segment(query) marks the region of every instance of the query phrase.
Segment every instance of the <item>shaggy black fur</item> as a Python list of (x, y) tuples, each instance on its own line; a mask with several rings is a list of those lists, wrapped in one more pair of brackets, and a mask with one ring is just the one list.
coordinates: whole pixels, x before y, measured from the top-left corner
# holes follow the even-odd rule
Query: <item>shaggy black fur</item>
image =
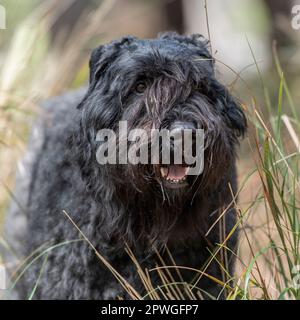
[[(92, 54), (90, 62), (90, 85), (78, 108), (70, 98), (57, 98), (43, 116), (44, 137), (32, 167), (26, 205), (26, 229), (20, 242), (23, 246), (23, 253), (26, 257), (43, 244), (44, 248), (71, 240), (81, 238), (79, 232), (61, 211), (66, 210), (80, 229), (96, 248), (141, 294), (145, 291), (136, 270), (124, 248), (126, 242), (143, 267), (151, 268), (161, 263), (156, 254), (157, 249), (167, 264), (171, 264), (165, 246), (169, 249), (177, 265), (204, 270), (207, 274), (226, 281), (219, 265), (224, 263), (232, 275), (234, 262), (233, 256), (228, 250), (226, 260), (220, 252), (215, 256), (220, 262), (212, 261), (206, 269), (211, 254), (226, 237), (236, 223), (236, 214), (232, 204), (232, 196), (229, 184), (235, 194), (237, 188), (235, 163), (238, 138), (246, 131), (246, 120), (241, 108), (225, 87), (216, 80), (214, 73), (214, 62), (207, 48), (207, 42), (199, 35), (185, 37), (170, 32), (152, 40), (141, 40), (134, 37), (126, 37), (97, 48)], [(188, 177), (189, 187), (175, 190), (164, 187), (157, 166), (109, 165), (98, 165), (96, 158), (96, 152), (99, 145), (95, 139), (98, 129), (110, 128), (116, 131), (118, 120), (127, 120), (130, 128), (170, 128), (175, 121), (185, 121), (205, 130), (205, 154), (204, 171), (201, 175)], [(39, 283), (34, 298), (39, 299), (106, 299), (120, 296), (129, 297), (110, 271), (102, 263), (86, 241), (77, 241), (56, 247), (47, 253), (47, 260), (41, 273), (42, 258), (32, 264), (19, 281), (19, 296), (26, 299), (33, 288), (40, 273)], [(197, 284), (204, 297), (224, 298), (224, 290), (204, 275)], [(187, 283), (195, 280), (199, 274), (191, 271), (182, 271), (181, 275)], [(236, 249), (237, 232), (225, 244), (232, 251)], [(205, 235), (209, 229), (226, 208), (225, 216)], [(160, 284), (159, 277), (153, 274), (153, 287)], [(142, 82), (143, 92), (136, 92), (136, 86)], [(173, 272), (174, 279), (179, 281), (177, 274)]]

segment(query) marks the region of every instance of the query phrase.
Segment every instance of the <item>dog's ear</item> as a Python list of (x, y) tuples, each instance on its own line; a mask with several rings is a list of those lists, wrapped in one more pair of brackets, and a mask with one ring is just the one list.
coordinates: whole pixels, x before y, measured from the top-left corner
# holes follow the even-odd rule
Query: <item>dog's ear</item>
[(203, 52), (203, 56), (204, 56), (212, 61), (213, 64), (214, 62), (214, 60), (210, 52), (210, 43), (203, 35), (199, 34), (192, 34), (189, 38), (188, 36), (189, 41), (195, 46), (202, 50)]
[(217, 84), (217, 88), (216, 88), (218, 106), (221, 111), (221, 113), (224, 117), (229, 127), (234, 130), (235, 134), (238, 136), (244, 136), (247, 130), (247, 120), (245, 114), (239, 101), (231, 95), (229, 91), (221, 84)]
[(226, 101), (227, 105), (226, 112), (226, 117), (229, 119), (231, 126), (237, 134), (237, 136), (244, 136), (247, 130), (247, 120), (244, 112), (241, 106), (241, 104), (232, 97), (231, 97)]
[(127, 36), (120, 39), (116, 40), (104, 45), (102, 45), (93, 50), (89, 62), (90, 73), (89, 76), (89, 87), (87, 92), (85, 96), (77, 108), (80, 109), (95, 87), (98, 81), (102, 74), (104, 74), (108, 66), (119, 56), (121, 48), (132, 43), (132, 42), (138, 38), (131, 36)]
[(214, 63), (214, 60), (210, 53), (209, 48), (209, 42), (203, 35), (199, 34), (193, 34), (189, 36), (182, 36), (175, 32), (166, 32), (162, 33), (159, 33), (158, 37), (162, 39), (171, 39), (177, 41), (177, 42), (185, 44), (189, 46), (192, 46), (198, 49), (200, 55), (210, 60)]
[(93, 82), (98, 80), (102, 73), (104, 73), (109, 65), (113, 61), (118, 57), (120, 53), (120, 49), (130, 44), (138, 38), (131, 36), (127, 36), (120, 39), (111, 42), (105, 45), (100, 46), (93, 51), (89, 62), (90, 72), (90, 86)]
[(98, 63), (101, 59), (102, 54), (103, 56), (104, 47), (106, 46), (102, 45), (92, 51), (89, 62), (89, 70), (90, 68), (89, 80), (90, 84), (93, 82), (96, 71), (98, 64)]

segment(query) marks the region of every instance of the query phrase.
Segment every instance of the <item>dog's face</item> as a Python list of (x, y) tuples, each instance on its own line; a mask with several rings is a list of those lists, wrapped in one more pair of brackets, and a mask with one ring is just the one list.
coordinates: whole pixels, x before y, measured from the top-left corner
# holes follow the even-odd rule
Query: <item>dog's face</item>
[[(100, 174), (106, 173), (120, 185), (124, 185), (130, 190), (153, 192), (169, 199), (173, 196), (191, 195), (217, 185), (233, 164), (238, 136), (243, 135), (246, 128), (246, 120), (243, 112), (224, 86), (214, 78), (214, 63), (208, 50), (206, 41), (200, 36), (185, 37), (174, 34), (166, 34), (156, 39), (150, 40), (140, 40), (133, 37), (127, 37), (98, 48), (93, 52), (90, 62), (90, 83), (88, 92), (79, 107), (82, 113), (81, 124), (81, 168), (88, 179), (91, 187), (97, 189), (97, 180)], [(120, 121), (126, 121), (129, 131), (133, 129), (142, 129), (148, 132), (152, 129), (185, 130), (204, 129), (204, 171), (196, 175), (188, 175), (189, 166), (185, 163), (177, 164), (171, 161), (168, 165), (160, 161), (154, 164), (126, 164), (106, 165), (104, 170), (95, 158), (100, 143), (96, 141), (97, 131), (104, 129), (112, 129), (117, 135)]]

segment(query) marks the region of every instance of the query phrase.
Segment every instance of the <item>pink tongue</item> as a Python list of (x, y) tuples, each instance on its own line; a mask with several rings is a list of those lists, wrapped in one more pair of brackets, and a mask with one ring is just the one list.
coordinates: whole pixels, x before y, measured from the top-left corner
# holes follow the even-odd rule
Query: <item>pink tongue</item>
[(168, 168), (168, 173), (167, 178), (173, 180), (180, 180), (184, 178), (186, 176), (187, 168), (180, 165), (170, 165)]

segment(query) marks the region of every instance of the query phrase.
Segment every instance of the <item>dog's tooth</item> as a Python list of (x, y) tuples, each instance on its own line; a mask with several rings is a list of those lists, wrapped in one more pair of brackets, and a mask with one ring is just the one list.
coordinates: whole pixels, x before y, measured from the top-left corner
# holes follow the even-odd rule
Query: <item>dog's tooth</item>
[(168, 168), (162, 167), (160, 167), (160, 171), (163, 178), (164, 177), (165, 178), (168, 174)]

